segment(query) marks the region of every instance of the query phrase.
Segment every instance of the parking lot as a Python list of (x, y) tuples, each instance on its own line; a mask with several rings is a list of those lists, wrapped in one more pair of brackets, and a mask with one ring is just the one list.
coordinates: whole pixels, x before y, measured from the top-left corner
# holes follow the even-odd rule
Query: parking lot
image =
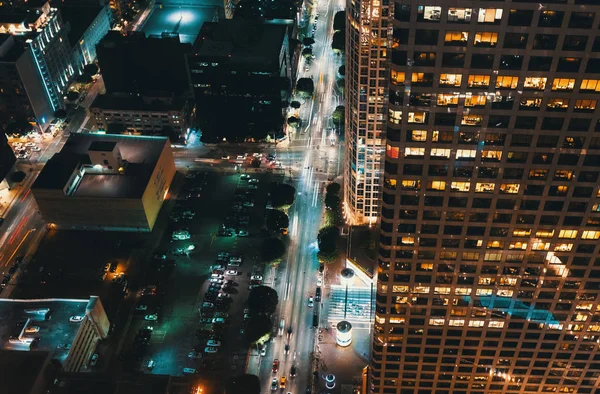
[(188, 174), (171, 212), (169, 224), (162, 241), (151, 262), (151, 267), (140, 288), (132, 322), (124, 344), (123, 357), (135, 364), (137, 369), (148, 373), (176, 375), (187, 373), (221, 373), (225, 370), (232, 373), (242, 373), (246, 362), (246, 347), (241, 344), (245, 305), (250, 285), (261, 282), (249, 279), (253, 274), (261, 275), (265, 268), (257, 262), (269, 183), (280, 179), (272, 174), (251, 175), (235, 174), (226, 175), (214, 172), (192, 173)]

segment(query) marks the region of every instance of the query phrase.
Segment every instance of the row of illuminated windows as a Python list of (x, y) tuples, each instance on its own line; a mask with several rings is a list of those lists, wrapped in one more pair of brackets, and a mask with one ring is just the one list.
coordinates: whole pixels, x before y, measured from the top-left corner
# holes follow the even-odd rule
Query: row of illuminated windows
[[(432, 22), (437, 23), (441, 21), (445, 15), (447, 23), (471, 23), (474, 19), (477, 24), (489, 24), (496, 25), (501, 23), (503, 16), (506, 16), (508, 26), (526, 26), (531, 27), (536, 26), (533, 19), (534, 15), (534, 10), (510, 9), (505, 14), (506, 8), (483, 8), (449, 7), (446, 9), (440, 6), (434, 5), (420, 5), (416, 7), (416, 20), (419, 22)], [(537, 22), (537, 27), (561, 27), (565, 18), (565, 11), (543, 9), (539, 14), (539, 18)], [(570, 12), (568, 20), (568, 27), (580, 29), (591, 28), (595, 17), (595, 13), (582, 11), (583, 12)], [(395, 3), (394, 15), (395, 19), (402, 22), (410, 22), (412, 9), (411, 5)], [(590, 4), (595, 4), (590, 0)]]
[[(458, 160), (470, 160), (476, 158), (478, 150), (472, 149), (457, 149), (454, 157)], [(432, 158), (438, 158), (449, 159), (452, 155), (452, 150), (443, 148), (433, 148), (427, 150)], [(481, 155), (482, 159), (493, 161), (500, 161), (502, 157), (503, 151), (499, 150), (481, 150)], [(404, 157), (425, 156), (426, 148), (416, 147), (404, 147)], [(398, 159), (399, 157), (400, 148), (386, 144), (386, 156), (392, 159)]]
[[(566, 243), (552, 244), (549, 242), (536, 241), (531, 243), (531, 250), (542, 251), (547, 251), (551, 250), (559, 252), (565, 252), (572, 251), (574, 245), (571, 243)], [(487, 241), (486, 248), (491, 249), (525, 250), (529, 247), (528, 243), (520, 241), (512, 242), (506, 242), (497, 240)], [(418, 239), (419, 246), (433, 247), (437, 247), (438, 243), (437, 238), (425, 238), (423, 237)], [(400, 237), (400, 245), (415, 245), (415, 237)], [(593, 231), (589, 231), (587, 235), (591, 240), (600, 239), (600, 233)], [(472, 248), (483, 247), (483, 240), (474, 240)], [(495, 257), (500, 258), (500, 256)]]
[[(439, 77), (439, 86), (444, 87), (461, 87), (463, 79), (463, 74), (442, 73)], [(467, 76), (467, 87), (472, 88), (490, 88), (491, 75), (481, 75), (473, 74)], [(533, 90), (543, 90), (547, 87), (548, 77), (530, 76), (523, 79), (523, 88)], [(519, 82), (519, 77), (515, 76), (501, 76), (497, 76), (493, 86), (497, 89), (517, 89)], [(553, 78), (551, 86), (551, 91), (572, 91), (576, 85), (576, 79), (570, 78)], [(594, 79), (583, 79), (579, 85), (580, 91), (600, 92), (600, 80)], [(425, 83), (429, 83), (433, 81), (433, 73), (412, 72), (410, 79), (413, 84)], [(396, 85), (405, 83), (406, 79), (406, 72), (392, 70), (391, 75), (391, 82)]]

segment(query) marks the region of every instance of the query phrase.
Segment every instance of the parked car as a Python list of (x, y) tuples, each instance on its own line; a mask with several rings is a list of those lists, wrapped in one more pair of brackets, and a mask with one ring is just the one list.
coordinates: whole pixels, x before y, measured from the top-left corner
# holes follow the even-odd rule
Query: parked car
[(221, 342), (217, 340), (211, 340), (207, 341), (207, 346), (210, 347), (217, 347), (221, 346)]
[(204, 350), (205, 353), (210, 354), (212, 353), (213, 354), (218, 352), (218, 348), (217, 347), (213, 347), (209, 346), (210, 347), (206, 347)]
[(90, 367), (94, 367), (97, 363), (99, 357), (97, 353), (91, 357), (90, 363)]

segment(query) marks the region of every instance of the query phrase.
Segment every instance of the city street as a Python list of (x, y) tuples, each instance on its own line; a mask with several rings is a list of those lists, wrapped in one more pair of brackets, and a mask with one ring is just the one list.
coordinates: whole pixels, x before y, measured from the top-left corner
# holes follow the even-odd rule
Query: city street
[[(317, 234), (322, 222), (324, 189), (329, 180), (337, 178), (341, 173), (341, 145), (336, 137), (333, 146), (326, 129), (332, 124), (330, 119), (332, 112), (340, 102), (334, 91), (334, 85), (341, 58), (336, 57), (331, 48), (333, 18), (336, 12), (343, 8), (343, 4), (334, 0), (320, 0), (315, 8), (320, 18), (315, 32), (313, 50), (315, 57), (307, 72), (301, 60), (299, 77), (312, 77), (315, 82), (315, 92), (312, 100), (303, 103), (300, 109), (300, 117), (306, 126), (292, 134), (290, 148), (277, 150), (277, 159), (286, 171), (290, 169), (297, 175), (294, 179), (297, 192), (296, 200), (288, 212), (290, 220), (290, 244), (286, 259), (277, 269), (266, 273), (266, 283), (272, 283), (279, 296), (279, 309), (275, 324), (285, 320), (284, 333), (268, 345), (267, 356), (250, 355), (248, 373), (258, 374), (264, 393), (271, 386), (271, 379), (285, 376), (288, 382), (284, 392), (301, 393), (308, 387), (312, 387), (311, 353), (314, 349), (316, 330), (312, 328), (313, 313), (322, 308), (320, 303), (315, 303), (314, 307), (308, 307), (308, 298), (315, 295), (318, 268), (317, 251)], [(279, 371), (274, 375), (271, 369), (274, 358), (280, 361)], [(291, 366), (296, 366), (296, 377), (290, 378)], [(314, 10), (310, 21), (312, 25), (316, 14)], [(289, 345), (289, 353), (285, 354), (285, 344)], [(288, 340), (287, 332), (290, 327), (292, 332)]]

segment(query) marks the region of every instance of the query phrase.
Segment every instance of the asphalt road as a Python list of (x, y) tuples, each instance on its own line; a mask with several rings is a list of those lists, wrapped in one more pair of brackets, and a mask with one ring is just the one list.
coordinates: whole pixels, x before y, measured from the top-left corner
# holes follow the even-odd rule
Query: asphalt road
[[(276, 324), (285, 319), (285, 328), (283, 334), (270, 343), (265, 357), (253, 356), (249, 364), (249, 373), (255, 373), (257, 368), (264, 393), (269, 391), (272, 378), (286, 376), (287, 384), (283, 392), (302, 393), (312, 382), (311, 354), (314, 348), (316, 330), (311, 328), (314, 310), (322, 308), (317, 302), (311, 309), (308, 305), (308, 296), (314, 296), (318, 269), (317, 250), (317, 234), (322, 222), (324, 189), (329, 180), (340, 175), (341, 145), (336, 137), (332, 143), (327, 128), (331, 126), (331, 114), (340, 101), (334, 90), (337, 69), (341, 64), (341, 60), (335, 56), (331, 48), (333, 16), (343, 6), (335, 0), (320, 0), (316, 8), (320, 17), (314, 37), (313, 51), (315, 58), (307, 71), (302, 63), (300, 77), (312, 76), (315, 81), (315, 92), (312, 100), (303, 103), (299, 115), (308, 126), (291, 135), (291, 143), (289, 148), (276, 152), (286, 172), (291, 168), (294, 174), (299, 174), (294, 180), (297, 191), (296, 200), (288, 212), (290, 219), (290, 244), (286, 260), (276, 270), (266, 273), (266, 282), (274, 277), (274, 287), (279, 295), (280, 304)], [(271, 368), (274, 359), (281, 360), (278, 374), (272, 374)], [(290, 370), (295, 364), (298, 376), (290, 379)], [(287, 329), (292, 327), (292, 336), (287, 338)], [(285, 345), (289, 343), (289, 354), (285, 352)], [(311, 26), (315, 15), (313, 11)]]

